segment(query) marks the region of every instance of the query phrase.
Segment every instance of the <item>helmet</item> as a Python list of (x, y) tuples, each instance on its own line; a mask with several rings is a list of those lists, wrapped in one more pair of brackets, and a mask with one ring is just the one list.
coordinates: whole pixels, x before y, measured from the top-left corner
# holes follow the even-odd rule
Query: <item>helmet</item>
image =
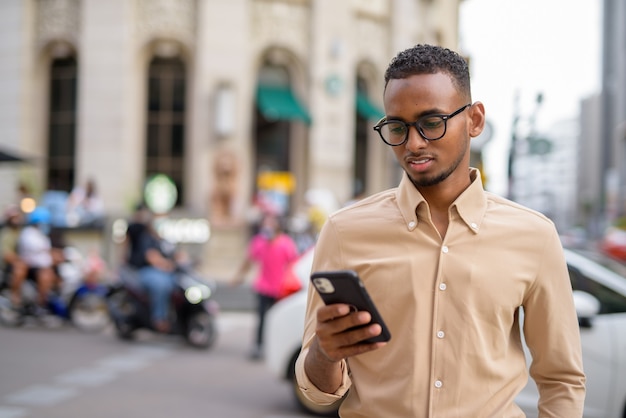
[(27, 219), (29, 224), (49, 224), (51, 219), (51, 215), (49, 210), (43, 207), (36, 207), (32, 212), (28, 214), (28, 218)]

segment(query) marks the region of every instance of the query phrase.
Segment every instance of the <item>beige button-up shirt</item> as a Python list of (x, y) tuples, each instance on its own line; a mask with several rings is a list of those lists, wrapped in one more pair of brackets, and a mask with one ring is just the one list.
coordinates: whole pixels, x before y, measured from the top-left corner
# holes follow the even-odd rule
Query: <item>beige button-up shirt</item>
[(317, 245), (313, 270), (352, 269), (359, 273), (392, 334), (391, 340), (384, 348), (350, 358), (342, 364), (344, 372), (342, 387), (334, 394), (323, 393), (311, 383), (304, 372), (303, 361), (315, 332), (315, 311), (323, 303), (310, 285), (302, 352), (295, 370), (299, 385), (307, 397), (319, 403), (330, 403), (350, 391), (340, 410), (342, 417), (385, 417), (454, 418), (525, 417), (513, 400), (527, 383), (528, 373), (520, 336), (519, 307), (524, 309), (524, 335), (534, 359), (529, 371), (539, 387), (539, 417), (577, 418), (582, 416), (585, 392), (579, 331), (566, 264), (557, 232), (552, 222), (542, 215), (483, 190), (478, 171), (472, 168), (472, 183), (450, 207), (448, 231), (442, 240), (430, 217), (428, 204), (405, 174), (398, 188), (380, 193), (339, 211), (331, 216), (321, 232)]

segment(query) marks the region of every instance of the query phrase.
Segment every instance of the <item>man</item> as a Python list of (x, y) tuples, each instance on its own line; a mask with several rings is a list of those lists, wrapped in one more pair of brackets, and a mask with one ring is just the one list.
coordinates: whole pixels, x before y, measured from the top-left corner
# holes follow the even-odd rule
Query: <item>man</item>
[(144, 233), (147, 233), (147, 226), (150, 221), (152, 216), (149, 210), (145, 204), (141, 203), (136, 206), (131, 220), (127, 228), (124, 244), (123, 257), (125, 263), (129, 266), (137, 269), (142, 267), (144, 262), (144, 254), (140, 244)]
[(149, 294), (151, 309), (151, 319), (155, 330), (162, 333), (170, 332), (171, 326), (169, 318), (170, 299), (175, 287), (176, 254), (175, 247), (160, 236), (155, 225), (156, 219), (152, 218), (145, 225), (145, 229), (139, 235), (136, 251), (143, 259), (137, 264), (140, 281)]
[(18, 241), (18, 254), (27, 265), (28, 269), (27, 279), (35, 281), (39, 295), (37, 301), (39, 309), (38, 314), (45, 314), (47, 310), (49, 295), (55, 285), (58, 285), (58, 277), (54, 270), (54, 261), (52, 244), (48, 234), (50, 226), (51, 216), (49, 211), (42, 207), (37, 207), (32, 212), (27, 215), (27, 225), (21, 231)]
[(375, 128), (390, 147), (405, 173), (398, 187), (372, 196), (334, 213), (323, 228), (317, 244), (313, 270), (353, 269), (360, 275), (391, 332), (390, 342), (366, 344), (361, 341), (382, 332), (379, 325), (371, 324), (368, 312), (352, 312), (346, 304), (324, 306), (312, 285), (309, 289), (303, 348), (295, 370), (301, 390), (310, 400), (322, 404), (332, 403), (349, 391), (340, 409), (341, 417), (525, 417), (513, 400), (527, 383), (527, 369), (520, 336), (520, 307), (524, 313), (523, 333), (534, 359), (529, 371), (539, 387), (539, 417), (582, 417), (585, 390), (579, 331), (566, 264), (559, 238), (553, 223), (543, 215), (484, 191), (479, 171), (469, 166), (471, 138), (480, 135), (486, 118), (483, 103), (472, 103), (468, 65), (462, 57), (447, 49), (421, 44), (397, 54), (385, 73), (384, 105), (386, 116)]

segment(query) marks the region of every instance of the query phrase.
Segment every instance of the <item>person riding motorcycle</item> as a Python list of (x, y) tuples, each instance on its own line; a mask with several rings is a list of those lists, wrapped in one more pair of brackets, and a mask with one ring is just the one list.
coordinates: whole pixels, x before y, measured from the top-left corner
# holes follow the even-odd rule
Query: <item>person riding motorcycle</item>
[(10, 286), (11, 292), (11, 305), (16, 309), (21, 308), (21, 290), (22, 284), (27, 275), (28, 267), (24, 260), (20, 256), (17, 251), (18, 241), (22, 226), (22, 213), (16, 205), (12, 205), (5, 210), (4, 217), (4, 224), (2, 230), (0, 242), (0, 246), (2, 253), (2, 269), (3, 279), (6, 285)]
[(147, 225), (151, 220), (152, 216), (151, 212), (144, 203), (140, 203), (135, 208), (132, 217), (127, 226), (123, 249), (123, 259), (126, 266), (134, 269), (138, 269), (142, 267), (143, 263), (143, 253), (140, 247), (140, 243), (142, 235), (146, 231)]
[(176, 269), (175, 250), (174, 246), (160, 237), (155, 227), (154, 220), (146, 223), (146, 227), (138, 239), (138, 251), (142, 256), (142, 260), (139, 266), (138, 271), (141, 284), (147, 291), (150, 301), (152, 322), (154, 327), (157, 331), (165, 333), (170, 331), (170, 323), (168, 319), (168, 314), (170, 303), (170, 299), (176, 283), (174, 274)]
[(32, 212), (27, 215), (27, 224), (20, 233), (17, 244), (18, 254), (28, 267), (27, 280), (33, 280), (36, 284), (38, 295), (37, 301), (39, 309), (39, 314), (44, 314), (48, 312), (47, 308), (49, 295), (54, 286), (58, 285), (58, 277), (54, 270), (53, 248), (48, 233), (51, 217), (50, 212), (46, 209), (42, 207), (37, 207)]
[(194, 347), (207, 348), (213, 345), (217, 337), (216, 316), (219, 311), (219, 306), (213, 297), (216, 285), (214, 281), (201, 277), (194, 269), (194, 264), (187, 253), (160, 236), (158, 225), (160, 218), (155, 219), (153, 214), (142, 207), (138, 207), (128, 227), (124, 244), (122, 262), (118, 269), (118, 281), (110, 290), (107, 296), (109, 313), (118, 337), (125, 340), (132, 339), (136, 330), (145, 329), (172, 335), (181, 335)]

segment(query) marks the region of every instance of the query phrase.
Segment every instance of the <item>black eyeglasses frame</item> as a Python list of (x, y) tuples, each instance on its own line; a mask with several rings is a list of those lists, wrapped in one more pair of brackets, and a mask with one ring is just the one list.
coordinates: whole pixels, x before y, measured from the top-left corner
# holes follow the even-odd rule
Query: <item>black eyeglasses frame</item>
[[(472, 106), (472, 102), (461, 107), (455, 111), (449, 114), (442, 114), (426, 115), (413, 122), (405, 122), (401, 120), (391, 119), (393, 120), (387, 120), (384, 116), (373, 128), (387, 145), (394, 146), (400, 146), (405, 144), (408, 140), (410, 128), (411, 126), (415, 127), (422, 138), (428, 142), (438, 140), (444, 137), (447, 131), (447, 121)], [(404, 124), (407, 128), (404, 140), (396, 144), (389, 143), (383, 136), (381, 131), (382, 127), (391, 123), (397, 123)], [(436, 138), (428, 138), (424, 133), (419, 123), (426, 118), (440, 117), (444, 124), (443, 134)]]

